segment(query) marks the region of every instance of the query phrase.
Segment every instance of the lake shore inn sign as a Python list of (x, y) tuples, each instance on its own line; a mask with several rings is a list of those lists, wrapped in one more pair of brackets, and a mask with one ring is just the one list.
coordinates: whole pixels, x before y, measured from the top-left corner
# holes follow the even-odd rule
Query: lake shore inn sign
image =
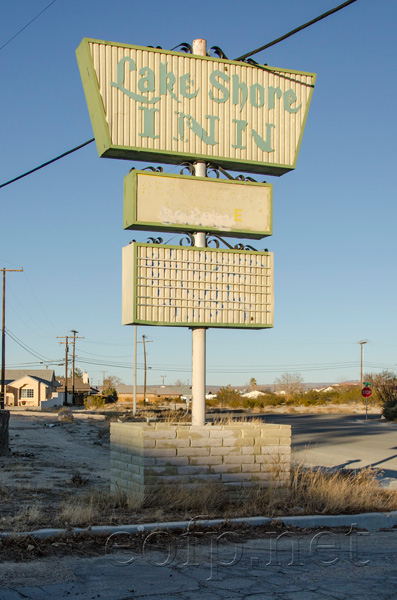
[[(192, 431), (178, 425), (167, 426), (167, 450), (178, 462), (166, 462), (176, 469), (186, 444), (194, 444), (194, 461), (200, 449), (199, 472), (190, 467), (180, 480), (190, 485), (203, 477), (239, 486), (259, 481), (268, 485), (269, 460), (284, 464), (280, 477), (288, 477), (290, 449), (290, 427), (276, 443), (271, 432), (271, 444), (279, 444), (270, 456), (263, 444), (266, 432), (258, 433), (258, 449), (253, 447), (252, 427), (241, 425), (235, 465), (227, 462), (230, 457), (230, 439), (236, 435), (236, 427), (213, 425), (205, 427), (206, 328), (262, 329), (273, 327), (274, 303), (273, 254), (265, 250), (261, 252), (241, 244), (234, 248), (218, 235), (259, 240), (273, 233), (273, 185), (242, 178), (215, 179), (206, 177), (208, 163), (214, 168), (280, 176), (295, 168), (316, 78), (316, 74), (216, 58), (207, 56), (205, 40), (194, 40), (192, 54), (84, 38), (76, 52), (98, 152), (101, 157), (175, 164), (194, 162), (194, 176), (132, 170), (124, 179), (124, 229), (187, 233), (193, 244), (189, 247), (134, 242), (123, 249), (122, 323), (126, 325), (184, 326), (192, 329)], [(144, 466), (138, 482), (128, 469), (127, 482), (121, 481), (118, 467), (112, 470), (112, 489), (123, 489), (124, 483), (145, 495), (145, 479), (153, 479)], [(146, 424), (124, 423), (123, 443), (129, 470), (131, 457), (125, 447), (135, 430), (142, 441)], [(222, 240), (229, 249), (207, 247), (207, 234)], [(159, 439), (159, 450), (151, 450), (164, 466), (164, 447)], [(213, 456), (211, 436), (225, 448)], [(119, 443), (116, 464), (120, 463)], [(157, 467), (159, 474), (166, 467)]]
[(224, 168), (262, 174), (281, 175), (295, 168), (315, 81), (315, 74), (216, 58), (90, 39), (84, 39), (77, 50), (78, 62), (99, 155), (105, 157), (176, 164), (186, 161), (207, 161)]

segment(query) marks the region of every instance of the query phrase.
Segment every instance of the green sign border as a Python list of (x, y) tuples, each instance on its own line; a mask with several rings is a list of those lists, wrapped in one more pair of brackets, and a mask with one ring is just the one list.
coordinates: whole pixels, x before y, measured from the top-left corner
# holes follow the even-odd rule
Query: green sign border
[(273, 235), (273, 185), (267, 183), (240, 181), (236, 180), (194, 177), (194, 181), (214, 182), (221, 185), (259, 186), (269, 188), (270, 196), (270, 226), (269, 230), (255, 233), (240, 229), (224, 230), (218, 228), (184, 224), (177, 224), (163, 225), (156, 223), (137, 220), (137, 179), (140, 174), (147, 176), (162, 177), (191, 180), (193, 176), (175, 174), (154, 172), (138, 170), (134, 170), (124, 177), (124, 199), (123, 222), (123, 229), (128, 230), (161, 231), (168, 232), (203, 231), (220, 235), (224, 237), (231, 237), (253, 239), (258, 240)]
[(315, 73), (270, 67), (266, 65), (255, 65), (212, 57), (194, 55), (195, 59), (206, 60), (231, 65), (244, 65), (253, 68), (258, 68), (272, 72), (294, 74), (308, 76), (312, 78), (311, 88), (296, 150), (293, 166), (288, 165), (253, 161), (247, 161), (225, 157), (217, 157), (207, 154), (188, 154), (184, 152), (172, 152), (160, 150), (150, 150), (137, 147), (131, 147), (112, 145), (101, 96), (92, 58), (89, 46), (90, 42), (106, 45), (152, 52), (158, 52), (172, 56), (181, 56), (185, 59), (191, 55), (166, 50), (112, 42), (88, 38), (84, 38), (77, 49), (76, 54), (92, 126), (99, 156), (103, 157), (148, 162), (154, 161), (164, 164), (177, 164), (188, 161), (207, 161), (224, 168), (236, 171), (242, 170), (246, 172), (279, 176), (295, 169), (299, 153), (316, 78)]

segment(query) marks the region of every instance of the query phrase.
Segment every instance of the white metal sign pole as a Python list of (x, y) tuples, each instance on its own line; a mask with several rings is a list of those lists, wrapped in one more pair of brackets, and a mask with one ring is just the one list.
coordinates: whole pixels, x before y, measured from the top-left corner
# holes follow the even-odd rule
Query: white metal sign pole
[[(206, 370), (206, 328), (192, 328), (192, 425), (201, 426), (205, 424), (206, 404), (205, 406)], [(200, 39), (193, 40), (193, 54), (206, 56), (206, 40)], [(196, 247), (206, 247), (206, 232), (196, 232), (194, 236)], [(195, 176), (206, 177), (206, 162), (197, 162), (195, 166)]]
[(137, 396), (136, 398), (137, 390), (137, 327), (135, 324), (134, 329), (134, 372), (133, 385), (134, 385), (133, 392), (133, 416), (136, 416), (136, 406)]

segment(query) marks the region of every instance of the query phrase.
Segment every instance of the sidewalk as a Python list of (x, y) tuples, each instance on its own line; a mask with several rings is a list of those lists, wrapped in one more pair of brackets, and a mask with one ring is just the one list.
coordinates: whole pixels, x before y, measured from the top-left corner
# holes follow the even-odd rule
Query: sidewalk
[[(37, 600), (73, 598), (95, 600), (135, 600), (139, 599), (184, 600), (302, 600), (337, 599), (384, 600), (395, 597), (397, 581), (397, 531), (333, 533), (320, 530), (306, 534), (294, 532), (265, 534), (261, 539), (240, 539), (238, 533), (226, 530), (221, 534), (208, 535), (208, 541), (198, 544), (186, 534), (177, 547), (169, 541), (165, 532), (158, 534), (151, 533), (143, 540), (141, 552), (132, 553), (128, 548), (128, 536), (121, 539), (113, 548), (104, 548), (103, 555), (95, 558), (68, 557), (61, 559), (46, 559), (24, 563), (3, 563), (0, 572), (0, 597), (4, 600)], [(165, 548), (159, 552), (157, 536), (161, 536)]]

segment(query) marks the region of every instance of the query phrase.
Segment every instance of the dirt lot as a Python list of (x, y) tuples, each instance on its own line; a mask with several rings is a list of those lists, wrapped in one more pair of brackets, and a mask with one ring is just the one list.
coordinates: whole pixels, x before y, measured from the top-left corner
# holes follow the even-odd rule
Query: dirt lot
[[(109, 492), (110, 468), (109, 413), (107, 418), (100, 415), (74, 412), (74, 420), (70, 422), (59, 421), (57, 413), (30, 413), (26, 411), (21, 414), (10, 412), (10, 445), (11, 453), (7, 456), (0, 456), (0, 532), (19, 531), (30, 531), (40, 528), (52, 527), (68, 529), (74, 527), (86, 527), (97, 525), (149, 522), (165, 520), (182, 520), (189, 517), (189, 512), (180, 501), (181, 508), (177, 508), (174, 500), (163, 501), (162, 505), (156, 502), (143, 508), (134, 504), (134, 499), (117, 498)], [(223, 505), (215, 499), (211, 506), (211, 518), (242, 515), (227, 514)], [(118, 418), (115, 412), (112, 418)]]
[(0, 530), (21, 529), (31, 521), (33, 525), (46, 526), (55, 526), (56, 515), (62, 502), (83, 493), (90, 487), (107, 492), (109, 485), (109, 421), (105, 420), (76, 418), (71, 423), (59, 421), (56, 412), (52, 415), (30, 415), (26, 411), (23, 415), (10, 413), (10, 456), (0, 457), (0, 497), (1, 501)]

